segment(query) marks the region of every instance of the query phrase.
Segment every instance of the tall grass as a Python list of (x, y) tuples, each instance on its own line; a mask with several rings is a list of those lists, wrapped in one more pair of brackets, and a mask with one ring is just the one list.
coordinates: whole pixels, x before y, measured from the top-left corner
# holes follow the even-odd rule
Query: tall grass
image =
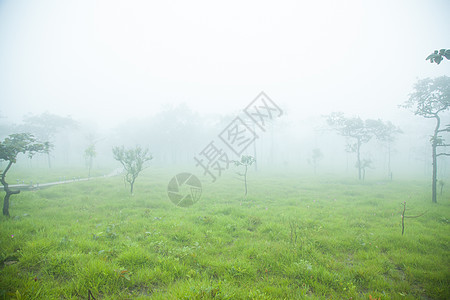
[[(174, 207), (165, 193), (171, 174), (149, 169), (139, 177), (135, 187), (135, 194), (131, 197), (120, 176), (58, 186), (32, 192), (23, 192), (12, 199), (9, 218), (0, 219), (0, 299), (86, 299), (89, 289), (97, 299), (321, 299), (326, 298), (351, 299), (450, 299), (449, 213), (450, 197), (446, 190), (434, 206), (429, 199), (429, 184), (421, 181), (361, 182), (329, 176), (323, 178), (302, 176), (293, 174), (280, 176), (253, 174), (249, 182), (249, 195), (244, 199), (241, 182), (225, 176), (213, 184), (205, 182), (201, 202), (187, 208)], [(420, 218), (405, 219), (405, 235), (401, 235), (402, 201), (407, 201), (407, 216), (428, 212)]]

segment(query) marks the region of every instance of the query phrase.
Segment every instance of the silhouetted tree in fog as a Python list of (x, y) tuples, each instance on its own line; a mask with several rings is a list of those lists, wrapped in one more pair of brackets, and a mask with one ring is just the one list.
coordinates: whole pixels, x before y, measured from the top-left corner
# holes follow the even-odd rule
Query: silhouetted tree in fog
[(450, 144), (446, 144), (444, 139), (441, 134), (446, 133), (450, 133), (450, 124), (445, 125), (445, 129), (441, 129), (441, 114), (450, 109), (450, 78), (446, 76), (443, 76), (432, 79), (428, 78), (420, 80), (414, 85), (414, 91), (406, 102), (401, 107), (412, 109), (415, 115), (423, 116), (424, 118), (435, 119), (435, 128), (430, 140), (432, 147), (432, 202), (437, 203), (437, 193), (436, 189), (437, 179), (437, 158), (440, 156), (450, 156), (450, 153), (438, 152), (438, 147), (448, 147)]
[(93, 159), (97, 154), (95, 148), (95, 144), (92, 143), (86, 148), (84, 154), (86, 162), (86, 164), (88, 167), (89, 172), (88, 173), (88, 174), (89, 179), (91, 175), (91, 171), (93, 163)]
[(360, 180), (363, 179), (363, 174), (362, 174), (364, 167), (362, 163), (361, 153), (361, 149), (362, 145), (367, 143), (371, 140), (374, 135), (374, 129), (372, 126), (373, 123), (369, 120), (364, 121), (359, 117), (345, 117), (343, 113), (339, 112), (335, 112), (327, 116), (327, 123), (335, 130), (341, 135), (345, 137), (350, 139), (346, 147), (346, 151), (352, 153), (356, 154), (356, 166), (358, 170), (358, 177)]
[(137, 146), (131, 149), (127, 149), (123, 146), (119, 147), (114, 147), (112, 151), (113, 151), (114, 158), (122, 164), (126, 172), (125, 179), (131, 186), (130, 192), (132, 195), (135, 181), (139, 174), (144, 168), (144, 163), (151, 160), (153, 158), (148, 149), (142, 149), (141, 147)]
[[(61, 131), (64, 130), (77, 127), (77, 122), (69, 117), (63, 117), (46, 112), (39, 115), (32, 115), (24, 117), (23, 125), (19, 126), (20, 129), (26, 132), (30, 132), (40, 140), (52, 142), (56, 134)], [(49, 167), (51, 167), (50, 153), (47, 153)]]
[(387, 149), (388, 161), (388, 177), (392, 180), (391, 160), (392, 146), (396, 139), (399, 134), (403, 133), (401, 129), (390, 122), (391, 121), (384, 122), (380, 119), (376, 120), (366, 120), (372, 128), (377, 139), (385, 145)]
[(316, 172), (319, 161), (323, 159), (323, 154), (319, 148), (314, 148), (312, 151), (311, 157), (307, 160), (309, 164), (313, 165), (314, 170), (314, 174), (316, 174)]

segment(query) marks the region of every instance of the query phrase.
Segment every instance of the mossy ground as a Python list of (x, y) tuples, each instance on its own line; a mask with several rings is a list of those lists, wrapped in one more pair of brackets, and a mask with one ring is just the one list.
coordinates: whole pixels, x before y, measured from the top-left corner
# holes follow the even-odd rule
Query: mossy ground
[[(87, 299), (89, 289), (97, 299), (324, 299), (450, 299), (450, 265), (449, 240), (450, 196), (446, 189), (436, 205), (431, 203), (429, 181), (359, 181), (332, 176), (314, 177), (291, 174), (249, 174), (249, 195), (244, 199), (242, 182), (226, 175), (213, 184), (204, 182), (202, 199), (192, 207), (184, 208), (175, 207), (166, 196), (167, 183), (174, 174), (160, 170), (147, 169), (137, 180), (133, 197), (120, 176), (57, 186), (32, 192), (24, 192), (11, 198), (10, 218), (0, 217), (0, 299)], [(422, 217), (405, 220), (405, 235), (401, 235), (402, 201), (407, 203), (406, 215), (417, 215), (426, 211)]]

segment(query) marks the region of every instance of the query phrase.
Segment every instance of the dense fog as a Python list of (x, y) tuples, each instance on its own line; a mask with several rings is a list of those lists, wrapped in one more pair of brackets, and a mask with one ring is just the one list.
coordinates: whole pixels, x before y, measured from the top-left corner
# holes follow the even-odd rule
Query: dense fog
[[(93, 123), (57, 116), (63, 119), (70, 120), (69, 125), (59, 128), (48, 127), (55, 132), (48, 139), (55, 145), (50, 154), (50, 165), (48, 155), (41, 154), (31, 159), (24, 157), (18, 161), (18, 165), (32, 167), (84, 167), (86, 163), (85, 150), (93, 143), (97, 154), (93, 160), (93, 168), (102, 169), (114, 168), (121, 166), (113, 159), (111, 150), (113, 146), (122, 145), (133, 147), (137, 145), (148, 147), (153, 156), (150, 166), (180, 170), (189, 169), (200, 174), (204, 171), (196, 165), (194, 158), (212, 141), (223, 148), (231, 161), (239, 158), (219, 140), (219, 135), (236, 116), (243, 116), (242, 112), (236, 111), (235, 115), (203, 114), (196, 113), (186, 105), (168, 107), (151, 117), (129, 120), (109, 129), (101, 129)], [(322, 175), (331, 174), (340, 174), (351, 177), (357, 176), (355, 165), (357, 155), (346, 151), (346, 145), (349, 139), (338, 134), (326, 123), (326, 116), (313, 116), (303, 119), (293, 118), (288, 111), (283, 111), (283, 115), (267, 124), (265, 132), (257, 128), (254, 129), (259, 138), (242, 153), (256, 157), (257, 163), (254, 168), (262, 172), (275, 171)], [(391, 144), (391, 170), (395, 178), (428, 177), (431, 171), (431, 150), (429, 138), (434, 128), (434, 123), (427, 119), (400, 113), (399, 117), (391, 121), (402, 130)], [(371, 166), (367, 171), (366, 179), (388, 179), (388, 145), (374, 138), (361, 147), (361, 156), (371, 160)], [(44, 128), (19, 123), (12, 125), (3, 123), (2, 138), (12, 132), (32, 132), (40, 139)], [(445, 157), (439, 157), (438, 178), (446, 179), (450, 176), (449, 164)], [(312, 161), (315, 149), (320, 152), (316, 164)], [(42, 118), (51, 116), (50, 113), (36, 116)]]
[(450, 0), (338, 0), (225, 1), (9, 0), (0, 0), (0, 193), (3, 204), (0, 219), (0, 299), (450, 299), (449, 237), (450, 211)]
[[(327, 125), (326, 116), (334, 112), (343, 112), (346, 116), (388, 121), (402, 130), (391, 144), (390, 161), (393, 177), (429, 176), (431, 167), (430, 138), (435, 123), (400, 107), (408, 98), (416, 80), (449, 74), (450, 64), (446, 61), (439, 65), (424, 60), (428, 54), (449, 44), (447, 12), (450, 8), (448, 1), (381, 1), (373, 2), (351, 1), (283, 1), (276, 4), (263, 1), (212, 3), (207, 1), (154, 3), (137, 1), (130, 5), (118, 2), (58, 1), (18, 2), (5, 0), (0, 5), (0, 60), (1, 138), (15, 132), (32, 131), (38, 138), (50, 140), (54, 145), (50, 158), (40, 154), (34, 161), (18, 161), (23, 165), (84, 166), (84, 150), (93, 143), (96, 148), (95, 167), (106, 168), (116, 165), (111, 152), (112, 147), (119, 145), (148, 147), (154, 158), (150, 165), (164, 167), (195, 167), (194, 157), (223, 131), (262, 90), (282, 109), (282, 115), (268, 124), (266, 132), (257, 127), (258, 140), (244, 152), (256, 157), (258, 171), (277, 169), (320, 174), (330, 173), (355, 176), (355, 155), (345, 151), (347, 140)], [(373, 139), (361, 148), (361, 155), (371, 162), (366, 178), (388, 178), (388, 145)], [(439, 178), (449, 177), (449, 171), (445, 157), (439, 157)], [(47, 116), (55, 122), (47, 128), (36, 128), (39, 118)], [(449, 121), (449, 113), (442, 115), (442, 125)], [(315, 150), (321, 156), (313, 163), (311, 159)]]

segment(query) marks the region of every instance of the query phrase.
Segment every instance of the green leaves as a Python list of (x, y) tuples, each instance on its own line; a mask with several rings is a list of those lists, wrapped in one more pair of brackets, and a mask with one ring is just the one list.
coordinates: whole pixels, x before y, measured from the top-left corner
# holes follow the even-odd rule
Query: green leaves
[(247, 155), (243, 155), (240, 161), (233, 161), (233, 163), (237, 166), (247, 166), (247, 167), (252, 165), (256, 160), (253, 156)]
[(434, 63), (441, 64), (439, 63), (443, 60), (443, 56), (444, 57), (449, 60), (450, 60), (450, 49), (440, 49), (438, 53), (438, 50), (435, 50), (434, 53), (433, 53), (428, 56), (427, 56), (426, 60), (430, 60), (430, 63)]
[(126, 181), (131, 184), (131, 194), (133, 190), (133, 185), (135, 180), (138, 176), (138, 174), (142, 171), (144, 167), (144, 163), (154, 158), (152, 156), (149, 152), (148, 148), (144, 149), (138, 146), (134, 147), (136, 148), (127, 149), (123, 146), (119, 147), (115, 147), (112, 149), (114, 158), (122, 164), (124, 168), (127, 173), (125, 177)]
[(85, 154), (84, 154), (86, 158), (92, 158), (96, 156), (97, 154), (95, 148), (95, 144), (90, 144), (85, 150)]
[(342, 112), (334, 112), (327, 116), (327, 123), (339, 134), (347, 138), (351, 138), (346, 145), (346, 152), (355, 153), (357, 157), (356, 167), (358, 168), (358, 173), (359, 179), (364, 179), (365, 167), (370, 168), (370, 160), (365, 160), (361, 161), (361, 146), (369, 142), (374, 137), (382, 142), (391, 143), (396, 139), (395, 135), (402, 132), (401, 130), (390, 122), (386, 122), (386, 123), (379, 119), (375, 120), (371, 119), (363, 120), (359, 117), (345, 117)]
[(379, 140), (383, 142), (392, 142), (396, 139), (396, 135), (403, 133), (401, 129), (393, 124), (393, 123), (389, 121), (385, 122), (379, 119), (375, 120), (369, 119), (370, 120), (366, 120), (366, 126), (370, 127), (375, 137)]
[(16, 162), (17, 155), (20, 153), (27, 153), (30, 158), (37, 153), (48, 153), (53, 146), (48, 142), (41, 143), (36, 141), (33, 135), (28, 133), (20, 133), (18, 134), (12, 134), (6, 137), (4, 141), (0, 142), (0, 159), (2, 160)]
[(404, 108), (411, 108), (415, 115), (419, 115), (428, 118), (434, 118), (441, 112), (450, 109), (450, 78), (446, 76), (442, 76), (433, 79), (427, 78), (419, 80), (414, 86), (414, 91), (406, 102), (401, 106)]
[(15, 190), (13, 191), (8, 188), (8, 184), (5, 179), (6, 175), (12, 164), (16, 162), (18, 153), (27, 153), (30, 158), (37, 153), (47, 153), (50, 151), (51, 145), (49, 142), (41, 143), (37, 142), (33, 135), (28, 133), (20, 133), (18, 134), (12, 134), (6, 137), (4, 141), (0, 142), (0, 160), (8, 161), (7, 167), (1, 171), (0, 181), (3, 186), (5, 192), (3, 210), (3, 215), (9, 216), (9, 199), (11, 195), (20, 193), (20, 190)]
[(134, 149), (125, 149), (123, 145), (120, 147), (114, 147), (113, 150), (114, 158), (120, 162), (124, 167), (127, 172), (133, 177), (136, 178), (138, 173), (143, 170), (143, 166), (145, 162), (150, 160), (153, 158), (148, 149), (143, 149), (137, 145)]
[(334, 112), (327, 117), (327, 123), (342, 136), (347, 137), (353, 138), (358, 142), (354, 145), (349, 145), (349, 152), (353, 152), (356, 151), (357, 146), (366, 143), (371, 140), (372, 136), (378, 136), (382, 129), (386, 125), (380, 120), (363, 120), (359, 117), (345, 117), (343, 113), (339, 112)]

